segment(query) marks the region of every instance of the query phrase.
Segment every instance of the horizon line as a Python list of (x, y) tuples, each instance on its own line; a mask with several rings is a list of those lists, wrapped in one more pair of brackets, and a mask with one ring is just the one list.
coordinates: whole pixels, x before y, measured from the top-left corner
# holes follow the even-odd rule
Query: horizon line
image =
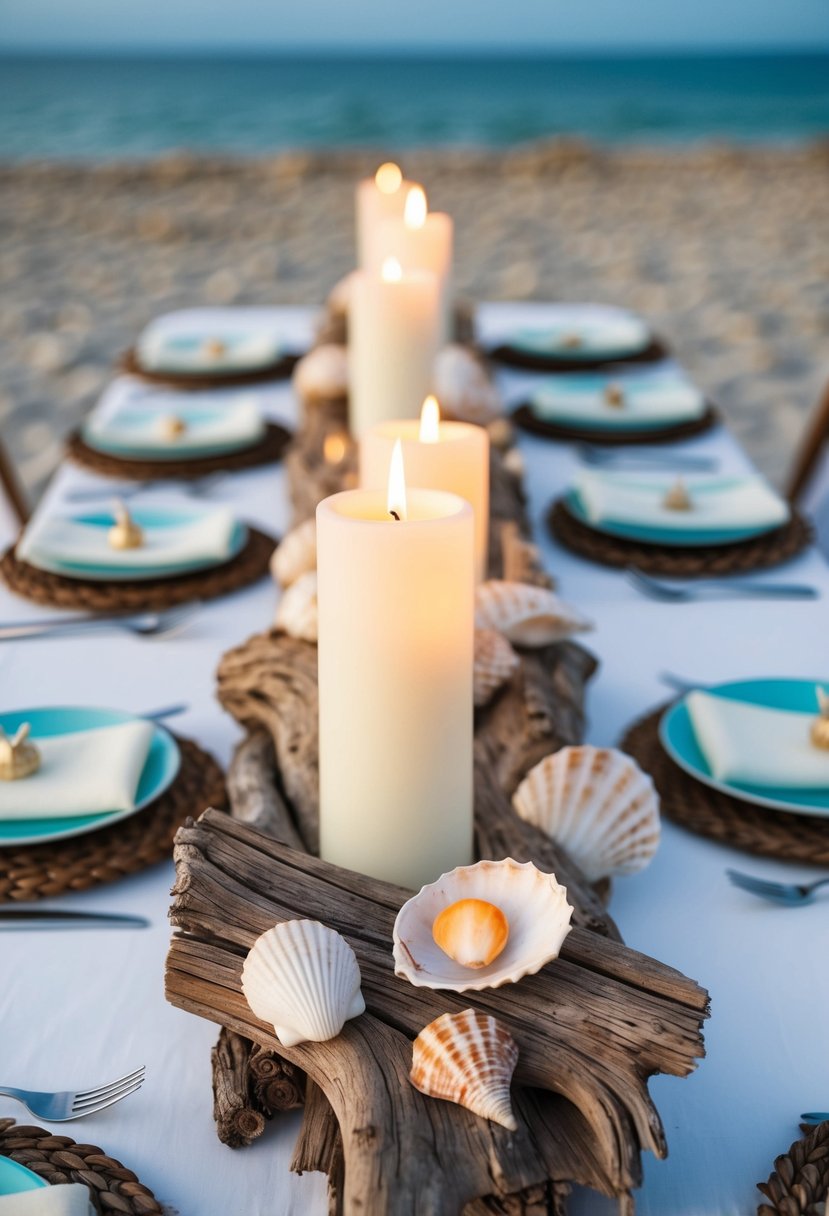
[(186, 43), (171, 45), (92, 44), (63, 46), (22, 43), (7, 45), (0, 44), (0, 58), (15, 58), (19, 56), (85, 58), (103, 55), (130, 59), (147, 57), (202, 56), (213, 58), (240, 56), (247, 58), (270, 59), (306, 55), (310, 57), (342, 59), (357, 58), (394, 58), (401, 59), (471, 57), (499, 59), (522, 58), (656, 58), (668, 54), (679, 58), (718, 57), (764, 57), (807, 56), (817, 58), (829, 58), (829, 50), (798, 43), (774, 46), (763, 43), (755, 46), (735, 45), (727, 43), (688, 45), (659, 43), (621, 46), (577, 44), (545, 46), (518, 44), (508, 47), (491, 44), (423, 44), (411, 46), (373, 43), (344, 45), (301, 43), (266, 46), (250, 44), (223, 45)]

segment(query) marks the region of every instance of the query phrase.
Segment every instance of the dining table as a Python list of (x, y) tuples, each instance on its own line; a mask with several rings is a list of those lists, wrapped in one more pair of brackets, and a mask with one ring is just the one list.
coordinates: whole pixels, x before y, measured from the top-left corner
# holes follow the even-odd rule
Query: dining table
[[(688, 1079), (658, 1076), (649, 1085), (665, 1126), (670, 1155), (662, 1161), (645, 1154), (643, 1185), (634, 1198), (640, 1216), (721, 1216), (754, 1211), (775, 1157), (797, 1138), (800, 1112), (829, 1107), (829, 1056), (823, 1019), (829, 1006), (829, 897), (797, 908), (779, 908), (731, 885), (725, 871), (733, 867), (770, 878), (806, 880), (823, 876), (816, 868), (747, 855), (664, 822), (659, 852), (644, 873), (614, 880), (609, 909), (627, 944), (681, 970), (710, 990), (712, 1015), (705, 1027), (706, 1056)], [(50, 902), (77, 910), (102, 910), (148, 917), (148, 929), (0, 932), (0, 1083), (43, 1089), (87, 1088), (146, 1064), (146, 1081), (141, 1091), (101, 1114), (55, 1129), (99, 1145), (129, 1166), (179, 1216), (314, 1216), (327, 1210), (325, 1176), (288, 1172), (301, 1114), (279, 1114), (252, 1147), (233, 1151), (218, 1141), (212, 1117), (210, 1053), (218, 1028), (166, 1003), (163, 970), (171, 933), (168, 917), (173, 859), (117, 882), (62, 896)], [(571, 483), (579, 467), (576, 445), (518, 434), (534, 538), (562, 596), (595, 624), (583, 642), (600, 663), (587, 689), (588, 742), (614, 746), (630, 723), (672, 696), (660, 677), (667, 670), (700, 683), (770, 675), (829, 680), (829, 567), (815, 547), (783, 566), (753, 575), (754, 581), (798, 581), (818, 588), (819, 598), (795, 602), (728, 598), (673, 604), (646, 599), (619, 571), (594, 564), (556, 545), (546, 530), (546, 509)], [(112, 707), (139, 713), (184, 700), (189, 708), (170, 725), (228, 764), (242, 731), (215, 699), (215, 673), (222, 653), (271, 625), (278, 598), (277, 585), (265, 578), (247, 589), (202, 605), (179, 634), (154, 640), (113, 631), (0, 643), (0, 710), (64, 704)], [(209, 502), (228, 505), (243, 519), (277, 536), (292, 524), (285, 468), (279, 463), (216, 478), (205, 490)], [(709, 454), (724, 473), (750, 473), (753, 465), (724, 424), (660, 451)], [(58, 469), (36, 510), (67, 511), (77, 491), (108, 486), (104, 480), (67, 462)], [(486, 303), (477, 307), (483, 338), (527, 319), (543, 324), (544, 304)], [(290, 379), (251, 388), (269, 418), (294, 427), (299, 412)], [(273, 309), (274, 323), (300, 350), (312, 345), (315, 310), (308, 308)], [(0, 621), (53, 619), (57, 615), (0, 589)], [(506, 408), (520, 402), (536, 375), (500, 368), (496, 374)], [(599, 1216), (617, 1210), (614, 1202), (577, 1188), (569, 1204), (574, 1216)], [(183, 485), (143, 489), (142, 502), (187, 493)], [(33, 1122), (21, 1107), (0, 1096), (0, 1115)], [(0, 540), (13, 541), (13, 521), (0, 515)]]

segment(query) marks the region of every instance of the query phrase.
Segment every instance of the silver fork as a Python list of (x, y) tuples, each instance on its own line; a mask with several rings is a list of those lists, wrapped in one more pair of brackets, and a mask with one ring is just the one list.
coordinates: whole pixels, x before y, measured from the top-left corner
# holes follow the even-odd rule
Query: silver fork
[(679, 586), (656, 579), (633, 566), (627, 566), (624, 571), (630, 583), (648, 597), (661, 602), (672, 603), (694, 602), (712, 596), (726, 598), (811, 599), (818, 598), (819, 591), (810, 585), (791, 583), (736, 582), (729, 579), (711, 579), (697, 582), (688, 586)]
[(801, 906), (811, 903), (816, 897), (817, 889), (829, 884), (829, 877), (806, 884), (785, 883), (757, 878), (728, 868), (726, 872), (733, 885), (758, 896), (785, 906)]
[(24, 640), (78, 633), (83, 634), (115, 629), (122, 630), (140, 637), (165, 637), (183, 627), (200, 605), (198, 601), (159, 612), (119, 616), (80, 616), (45, 622), (14, 622), (0, 625), (0, 641)]
[(715, 471), (720, 465), (716, 457), (699, 454), (651, 452), (646, 450), (621, 452), (585, 443), (577, 445), (576, 452), (582, 463), (595, 467), (628, 470), (678, 471), (699, 472)]
[(63, 1122), (81, 1118), (98, 1112), (122, 1100), (139, 1089), (144, 1081), (145, 1071), (144, 1066), (110, 1083), (87, 1090), (75, 1091), (43, 1092), (0, 1086), (0, 1094), (18, 1100), (35, 1116), (50, 1122)]

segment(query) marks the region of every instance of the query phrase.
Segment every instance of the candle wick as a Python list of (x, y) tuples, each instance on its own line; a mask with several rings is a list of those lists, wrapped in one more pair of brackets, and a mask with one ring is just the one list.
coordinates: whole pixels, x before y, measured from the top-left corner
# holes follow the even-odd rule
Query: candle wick
[(400, 515), (395, 511), (390, 509), (390, 513), (393, 518), (398, 522), (400, 522)]

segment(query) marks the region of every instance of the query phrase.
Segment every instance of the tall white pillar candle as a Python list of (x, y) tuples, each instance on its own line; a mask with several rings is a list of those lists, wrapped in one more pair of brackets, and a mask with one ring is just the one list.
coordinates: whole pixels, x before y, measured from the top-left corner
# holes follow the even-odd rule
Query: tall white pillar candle
[(452, 316), (453, 288), (452, 276), (454, 227), (451, 217), (445, 213), (428, 211), (426, 195), (420, 185), (408, 185), (403, 213), (386, 219), (382, 222), (374, 252), (381, 259), (391, 255), (398, 259), (404, 271), (427, 270), (437, 275), (440, 283), (441, 343), (446, 344), (452, 340), (453, 332)]
[(364, 489), (382, 489), (386, 484), (392, 451), (397, 440), (401, 440), (407, 486), (449, 491), (465, 499), (473, 508), (475, 524), (475, 556), (476, 576), (480, 580), (485, 577), (487, 564), (489, 507), (489, 436), (485, 428), (467, 423), (440, 420), (438, 403), (431, 397), (425, 401), (420, 421), (408, 420), (379, 423), (360, 436), (359, 465), (360, 486)]
[(362, 271), (354, 275), (349, 316), (349, 420), (352, 433), (357, 436), (379, 421), (416, 416), (426, 395), (430, 393), (439, 343), (439, 290), (437, 276), (427, 271), (403, 273), (398, 261), (386, 259), (380, 272)]
[(412, 183), (404, 181), (401, 169), (395, 164), (390, 162), (380, 166), (374, 177), (362, 180), (357, 184), (355, 202), (356, 224), (357, 266), (363, 268), (376, 268), (381, 260), (380, 245), (382, 226), (385, 221), (402, 218), (407, 196)]
[(458, 865), (470, 863), (473, 853), (473, 636), (474, 614), (473, 521), (471, 506), (454, 494), (411, 489), (399, 522), (388, 513), (386, 492), (356, 490), (323, 499), (317, 509), (319, 671), (320, 850), (325, 861), (414, 889)]

